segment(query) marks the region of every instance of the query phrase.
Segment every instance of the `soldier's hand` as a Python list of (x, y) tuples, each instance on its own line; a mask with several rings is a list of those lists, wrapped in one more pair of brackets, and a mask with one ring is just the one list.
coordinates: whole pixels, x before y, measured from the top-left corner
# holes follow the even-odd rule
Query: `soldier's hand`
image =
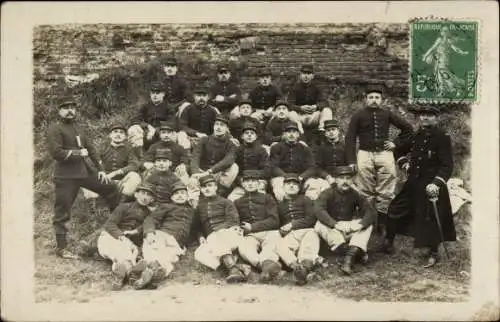
[(232, 94), (228, 97), (231, 98), (236, 98), (237, 95), (236, 94)]
[(393, 142), (389, 141), (385, 141), (384, 144), (384, 148), (386, 151), (390, 151), (394, 150), (394, 149), (396, 146)]
[(220, 95), (217, 95), (214, 100), (217, 102), (221, 102), (224, 101), (224, 96)]
[(111, 182), (106, 175), (107, 174), (103, 171), (99, 171), (98, 174), (98, 180), (102, 183), (109, 183)]
[(149, 233), (145, 236), (144, 240), (147, 244), (151, 244), (155, 242), (155, 238), (156, 236), (154, 232), (153, 233)]
[(198, 138), (206, 137), (207, 135), (206, 134), (201, 132), (197, 132), (196, 135)]
[(233, 137), (229, 140), (237, 147), (241, 146), (240, 145), (240, 142), (235, 138)]
[(426, 192), (429, 197), (437, 197), (439, 194), (439, 187), (436, 185), (432, 183), (426, 186)]
[(356, 222), (351, 222), (350, 225), (350, 230), (351, 232), (355, 232), (361, 230), (363, 228), (361, 224), (359, 222), (355, 221)]
[(338, 221), (335, 225), (335, 229), (339, 230), (340, 231), (347, 233), (349, 230), (349, 225), (350, 223), (346, 221)]
[(83, 148), (81, 149), (80, 150), (80, 156), (84, 157), (88, 156), (88, 150), (84, 148)]
[(207, 242), (206, 238), (202, 236), (200, 236), (198, 240), (200, 245), (206, 244)]
[(280, 227), (279, 231), (281, 236), (283, 237), (287, 235), (291, 230), (291, 223), (290, 223), (286, 225), (285, 225), (281, 227)]
[(125, 236), (126, 235), (134, 235), (138, 234), (138, 230), (136, 229), (132, 230), (127, 230), (123, 232)]
[(326, 177), (326, 181), (331, 185), (335, 183), (335, 178), (333, 176), (329, 175)]
[(243, 222), (242, 224), (241, 222), (241, 227), (246, 235), (247, 234), (252, 230), (251, 224), (247, 222)]

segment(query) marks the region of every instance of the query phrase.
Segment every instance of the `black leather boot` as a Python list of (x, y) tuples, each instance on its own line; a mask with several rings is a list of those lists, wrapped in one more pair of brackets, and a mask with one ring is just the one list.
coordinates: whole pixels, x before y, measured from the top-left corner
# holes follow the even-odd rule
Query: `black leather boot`
[(225, 280), (229, 283), (240, 283), (245, 281), (246, 279), (243, 273), (236, 265), (236, 262), (233, 256), (229, 254), (227, 255), (222, 256), (221, 261), (228, 271), (228, 275)]
[(261, 265), (261, 269), (262, 269), (260, 277), (260, 281), (265, 283), (269, 282), (274, 279), (278, 276), (281, 270), (281, 265), (277, 262), (270, 260), (264, 260)]
[(345, 256), (343, 265), (341, 267), (342, 272), (347, 275), (351, 275), (355, 259), (360, 249), (358, 247), (354, 246), (350, 246), (347, 251)]

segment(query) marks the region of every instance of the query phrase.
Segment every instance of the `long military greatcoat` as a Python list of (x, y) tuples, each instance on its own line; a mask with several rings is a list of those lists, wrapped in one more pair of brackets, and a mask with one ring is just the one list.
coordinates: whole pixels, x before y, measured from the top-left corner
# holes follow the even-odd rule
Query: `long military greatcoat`
[(438, 245), (441, 241), (433, 207), (426, 192), (426, 186), (432, 182), (439, 187), (439, 197), (437, 203), (437, 207), (445, 241), (456, 241), (456, 235), (448, 190), (446, 184), (452, 173), (453, 165), (451, 142), (450, 136), (438, 127), (422, 128), (415, 132), (406, 142), (396, 149), (395, 153), (399, 166), (408, 161), (410, 165), (408, 173), (408, 178), (398, 195), (394, 199), (389, 206), (388, 215), (390, 219), (388, 223), (398, 233), (411, 235), (415, 238), (414, 247), (428, 247)]

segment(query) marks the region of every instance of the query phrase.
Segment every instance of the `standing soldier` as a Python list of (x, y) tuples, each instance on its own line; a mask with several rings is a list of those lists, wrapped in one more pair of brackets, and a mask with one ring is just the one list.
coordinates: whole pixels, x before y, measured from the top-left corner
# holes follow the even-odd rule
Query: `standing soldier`
[(76, 111), (76, 102), (69, 101), (59, 105), (58, 113), (61, 121), (50, 126), (47, 133), (47, 141), (50, 154), (57, 161), (54, 174), (55, 192), (55, 199), (53, 223), (56, 240), (56, 254), (62, 258), (73, 259), (79, 258), (67, 249), (67, 229), (65, 225), (70, 219), (71, 208), (81, 186), (96, 193), (104, 198), (111, 212), (119, 204), (120, 196), (117, 186), (108, 179), (94, 146), (88, 138), (75, 123)]
[[(438, 246), (443, 241), (456, 241), (456, 235), (447, 184), (453, 170), (453, 163), (451, 139), (437, 124), (438, 108), (429, 107), (414, 111), (419, 117), (420, 127), (411, 138), (397, 148), (398, 164), (408, 172), (408, 178), (399, 193), (391, 203), (389, 207), (386, 239), (384, 248), (387, 253), (394, 252), (393, 243), (396, 233), (410, 233), (414, 238), (414, 247), (430, 250), (428, 261), (425, 267), (433, 267), (438, 260)], [(432, 200), (437, 204), (435, 210)], [(409, 158), (405, 155), (409, 152)]]
[(165, 92), (165, 97), (164, 99), (169, 106), (176, 111), (177, 118), (178, 116), (179, 118), (183, 111), (193, 100), (188, 83), (184, 79), (178, 75), (178, 63), (176, 58), (170, 57), (165, 60), (163, 68), (165, 75), (163, 81)]
[(280, 90), (276, 85), (272, 84), (272, 74), (270, 70), (265, 68), (259, 71), (259, 84), (249, 93), (249, 97), (255, 110), (255, 112), (251, 115), (263, 122), (265, 118), (271, 117), (273, 113), (273, 109), (277, 101), (282, 98), (282, 94)]
[(223, 115), (228, 116), (231, 111), (236, 107), (241, 98), (241, 92), (239, 87), (231, 78), (231, 72), (227, 64), (221, 64), (218, 66), (217, 81), (211, 86), (210, 93), (210, 103), (214, 105)]
[[(389, 110), (381, 107), (383, 91), (382, 86), (370, 86), (366, 92), (365, 108), (358, 111), (352, 116), (345, 139), (346, 156), (348, 164), (355, 168), (357, 163), (357, 172), (356, 184), (360, 191), (370, 202), (374, 203), (377, 210), (380, 224), (379, 230), (383, 229), (389, 204), (394, 197), (397, 178), (394, 156), (392, 151), (400, 144), (399, 140), (389, 141), (389, 128), (391, 124), (401, 130), (401, 139), (410, 135), (413, 129), (410, 123)], [(359, 137), (359, 150), (356, 156), (356, 141)]]
[(294, 111), (290, 113), (293, 120), (302, 123), (304, 127), (317, 127), (321, 132), (324, 128), (324, 122), (333, 118), (332, 110), (326, 106), (321, 106), (324, 104), (322, 94), (320, 89), (314, 81), (313, 65), (308, 64), (301, 66), (299, 81), (294, 87), (290, 93), (290, 96), (288, 100), (292, 105)]

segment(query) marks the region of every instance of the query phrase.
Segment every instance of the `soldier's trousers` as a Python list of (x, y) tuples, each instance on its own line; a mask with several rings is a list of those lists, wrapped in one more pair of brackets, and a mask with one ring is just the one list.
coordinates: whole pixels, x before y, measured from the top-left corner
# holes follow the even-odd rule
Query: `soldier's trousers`
[(253, 266), (258, 267), (264, 260), (271, 260), (276, 262), (280, 259), (276, 249), (276, 244), (282, 237), (276, 229), (271, 231), (264, 231), (250, 234), (243, 237), (239, 246), (238, 247), (238, 252), (242, 258)]
[(185, 250), (180, 246), (174, 236), (171, 235), (162, 231), (156, 230), (155, 235), (154, 241), (150, 243), (145, 242), (142, 247), (143, 257), (146, 262), (150, 263), (155, 261), (159, 262), (161, 266), (165, 271), (166, 277), (172, 272), (174, 268), (174, 264), (178, 262), (180, 256), (185, 254)]
[[(133, 196), (136, 190), (138, 185), (140, 184), (142, 180), (140, 175), (136, 172), (131, 172), (127, 173), (121, 180), (112, 180), (121, 190), (121, 194), (129, 197)], [(88, 199), (97, 198), (99, 195), (87, 189), (83, 188), (82, 189), (85, 198)]]
[(286, 265), (290, 267), (293, 263), (301, 262), (306, 260), (314, 262), (318, 256), (320, 245), (320, 240), (318, 235), (313, 228), (293, 230), (277, 242), (276, 249), (280, 258), (281, 258)]
[(206, 242), (198, 247), (195, 252), (195, 259), (202, 264), (215, 270), (219, 267), (221, 257), (225, 255), (229, 255), (241, 245), (242, 236), (241, 232), (234, 229), (222, 229), (212, 233), (206, 238)]
[[(341, 231), (334, 228), (331, 228), (318, 221), (315, 225), (315, 230), (322, 239), (327, 243), (330, 248), (337, 247), (344, 243), (349, 242), (349, 246), (356, 246), (360, 248), (366, 252), (368, 244), (373, 228), (371, 225), (359, 231), (353, 233), (347, 234)], [(352, 220), (359, 222), (360, 218), (356, 220)]]
[(114, 263), (123, 263), (128, 261), (134, 265), (136, 264), (139, 253), (139, 249), (131, 240), (127, 238), (123, 240), (124, 241), (115, 238), (106, 231), (103, 231), (99, 236), (97, 242), (97, 246), (99, 254), (104, 258), (111, 260)]
[(304, 185), (305, 191), (305, 195), (311, 199), (312, 200), (316, 200), (323, 191), (328, 189), (329, 187), (330, 189), (330, 184), (325, 180), (321, 178), (309, 178)]
[(78, 178), (74, 179), (64, 178), (54, 178), (55, 188), (55, 193), (54, 216), (52, 221), (56, 236), (56, 240), (58, 248), (62, 248), (66, 247), (65, 240), (67, 232), (67, 229), (65, 225), (70, 219), (71, 209), (79, 190), (82, 187), (92, 191), (103, 197), (111, 212), (118, 205), (120, 198), (120, 194), (115, 183), (100, 183), (96, 175), (85, 178)]
[(357, 156), (357, 162), (358, 172), (355, 181), (360, 193), (365, 197), (374, 205), (379, 213), (386, 214), (390, 203), (394, 197), (397, 180), (397, 175), (394, 157), (391, 151), (372, 152), (359, 150)]
[(315, 126), (319, 125), (322, 126), (326, 120), (330, 120), (333, 119), (333, 114), (330, 108), (326, 107), (320, 111), (318, 110), (310, 114), (300, 114), (294, 111), (289, 113), (290, 120), (297, 121), (306, 126)]

